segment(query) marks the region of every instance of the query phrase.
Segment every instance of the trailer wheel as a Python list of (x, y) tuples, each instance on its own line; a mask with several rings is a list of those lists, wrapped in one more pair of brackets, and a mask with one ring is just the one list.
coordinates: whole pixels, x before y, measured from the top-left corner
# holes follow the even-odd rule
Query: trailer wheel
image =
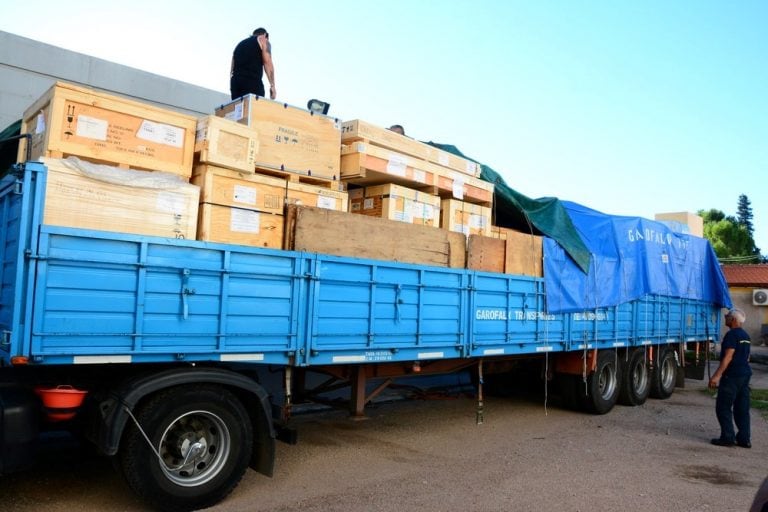
[(610, 411), (616, 403), (618, 398), (620, 385), (620, 372), (617, 364), (615, 352), (610, 351), (601, 351), (598, 353), (595, 371), (587, 378), (587, 387), (588, 395), (586, 398), (586, 410), (595, 414), (604, 414)]
[(140, 408), (135, 416), (152, 444), (153, 450), (135, 424), (130, 419), (125, 432), (119, 455), (121, 470), (129, 485), (141, 498), (158, 510), (171, 511), (184, 511), (210, 507), (224, 498), (236, 487), (246, 470), (251, 454), (253, 442), (251, 421), (241, 402), (230, 392), (218, 386), (178, 387), (159, 393)]
[(667, 348), (661, 348), (659, 351), (658, 359), (654, 369), (651, 373), (651, 379), (650, 396), (659, 399), (668, 399), (673, 393), (676, 381), (676, 375), (677, 365), (674, 351)]
[(642, 405), (648, 398), (650, 391), (650, 380), (647, 362), (645, 356), (645, 349), (641, 348), (632, 351), (626, 363), (622, 365), (621, 377), (621, 387), (618, 400), (623, 405), (635, 406)]

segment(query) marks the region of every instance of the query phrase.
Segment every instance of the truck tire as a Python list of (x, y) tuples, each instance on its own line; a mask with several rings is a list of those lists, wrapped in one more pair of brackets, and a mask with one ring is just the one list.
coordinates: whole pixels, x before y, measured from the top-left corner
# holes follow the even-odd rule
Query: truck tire
[(620, 387), (620, 370), (617, 364), (617, 358), (615, 352), (610, 350), (603, 350), (598, 353), (595, 371), (587, 377), (587, 387), (586, 410), (594, 414), (606, 414), (613, 408), (617, 401)]
[(158, 458), (134, 423), (129, 420), (119, 452), (119, 465), (128, 485), (146, 502), (156, 509), (166, 511), (188, 511), (212, 506), (228, 495), (238, 484), (248, 465), (253, 447), (253, 436), (250, 418), (240, 401), (230, 392), (220, 386), (203, 385), (194, 387), (175, 387), (159, 393), (137, 409), (136, 418), (162, 460)]
[(674, 350), (664, 347), (659, 349), (657, 361), (651, 374), (650, 396), (659, 399), (668, 399), (673, 393), (676, 381), (676, 376), (677, 364)]
[(618, 400), (621, 405), (636, 406), (641, 405), (646, 402), (650, 392), (650, 378), (644, 348), (639, 348), (632, 351), (627, 361), (622, 365), (621, 374), (621, 387)]

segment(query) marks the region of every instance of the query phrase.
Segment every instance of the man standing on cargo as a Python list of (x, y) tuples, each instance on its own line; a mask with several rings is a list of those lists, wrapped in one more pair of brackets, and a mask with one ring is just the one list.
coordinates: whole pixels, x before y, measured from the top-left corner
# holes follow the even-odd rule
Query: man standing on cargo
[(250, 93), (265, 97), (265, 89), (262, 80), (263, 73), (265, 72), (270, 83), (269, 96), (273, 101), (276, 97), (276, 92), (274, 76), (274, 69), (271, 52), (271, 45), (267, 31), (263, 28), (257, 28), (252, 35), (239, 43), (234, 50), (231, 63), (230, 88), (232, 100)]
[[(752, 373), (749, 363), (751, 341), (749, 336), (742, 326), (746, 318), (745, 313), (739, 309), (731, 309), (725, 316), (725, 323), (729, 329), (722, 341), (719, 367), (709, 381), (710, 390), (717, 388), (716, 415), (721, 428), (720, 437), (712, 439), (711, 443), (718, 446), (738, 446), (751, 449), (750, 432), (750, 395), (749, 384)], [(734, 422), (739, 432), (734, 434)]]

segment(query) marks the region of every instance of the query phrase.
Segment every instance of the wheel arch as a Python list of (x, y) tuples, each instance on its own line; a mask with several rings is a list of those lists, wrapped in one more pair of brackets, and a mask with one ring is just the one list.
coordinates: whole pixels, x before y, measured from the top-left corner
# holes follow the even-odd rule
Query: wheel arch
[(110, 390), (109, 396), (99, 404), (100, 422), (95, 438), (98, 448), (105, 454), (111, 456), (118, 452), (123, 432), (130, 417), (126, 408), (132, 412), (143, 400), (160, 391), (173, 387), (186, 384), (216, 384), (224, 386), (234, 393), (243, 404), (252, 420), (254, 431), (254, 447), (249, 465), (255, 470), (268, 476), (273, 475), (275, 452), (275, 431), (271, 414), (271, 406), (267, 392), (259, 383), (245, 375), (227, 369), (194, 367), (170, 369), (158, 372), (146, 373), (123, 380), (119, 385)]

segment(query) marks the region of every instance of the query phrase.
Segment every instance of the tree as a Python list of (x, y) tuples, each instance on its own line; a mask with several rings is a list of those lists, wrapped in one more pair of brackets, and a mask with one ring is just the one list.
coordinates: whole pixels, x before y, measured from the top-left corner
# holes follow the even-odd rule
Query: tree
[(732, 216), (726, 216), (724, 212), (716, 209), (701, 210), (697, 213), (704, 219), (704, 237), (709, 240), (719, 260), (728, 260), (734, 263), (751, 263), (758, 262), (760, 254), (750, 233), (745, 225)]
[(745, 226), (750, 236), (754, 236), (754, 228), (752, 223), (753, 215), (750, 201), (745, 194), (741, 194), (738, 199), (737, 218), (739, 224)]

